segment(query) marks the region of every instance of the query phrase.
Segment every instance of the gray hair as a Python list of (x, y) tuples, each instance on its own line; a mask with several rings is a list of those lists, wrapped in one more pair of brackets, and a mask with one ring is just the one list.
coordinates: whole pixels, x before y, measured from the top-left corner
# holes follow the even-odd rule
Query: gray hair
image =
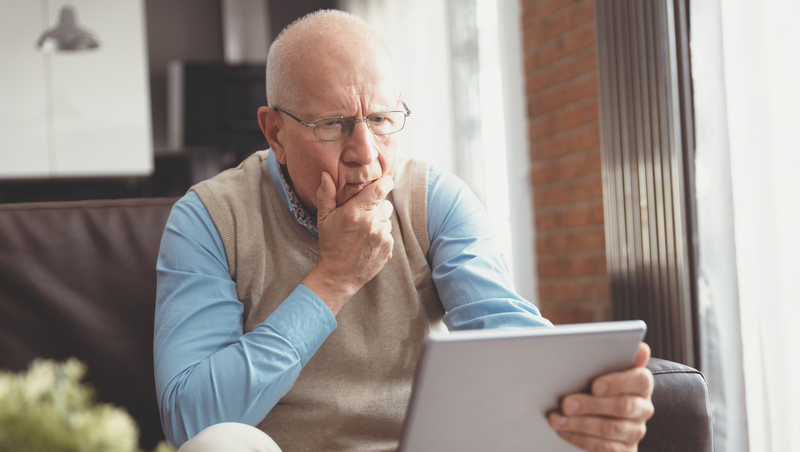
[(331, 19), (347, 25), (346, 29), (349, 34), (357, 39), (366, 40), (377, 40), (386, 48), (384, 41), (372, 27), (362, 19), (352, 14), (339, 10), (326, 9), (310, 13), (296, 20), (283, 29), (271, 45), (269, 50), (266, 69), (266, 85), (267, 99), (269, 106), (296, 110), (300, 106), (302, 93), (296, 83), (292, 79), (292, 58), (303, 44), (291, 39), (285, 39), (284, 35), (294, 26), (305, 21), (317, 35), (324, 38), (325, 34), (334, 33), (339, 36), (344, 28), (332, 29), (323, 26)]

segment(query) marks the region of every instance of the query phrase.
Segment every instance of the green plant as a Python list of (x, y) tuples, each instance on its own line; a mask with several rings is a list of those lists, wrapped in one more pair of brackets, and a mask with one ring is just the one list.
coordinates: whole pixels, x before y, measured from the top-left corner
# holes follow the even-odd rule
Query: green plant
[[(134, 420), (124, 409), (108, 404), (95, 404), (92, 388), (81, 382), (86, 373), (86, 366), (74, 357), (62, 363), (39, 359), (33, 361), (26, 372), (15, 373), (7, 371), (0, 371), (0, 450), (23, 452), (138, 452), (138, 428)], [(153, 452), (165, 452), (173, 450), (166, 442), (161, 442)]]

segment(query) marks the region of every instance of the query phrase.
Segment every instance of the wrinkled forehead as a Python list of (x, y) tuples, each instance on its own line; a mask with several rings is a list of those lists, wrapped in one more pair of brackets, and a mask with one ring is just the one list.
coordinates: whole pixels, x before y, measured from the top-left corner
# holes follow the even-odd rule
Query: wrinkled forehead
[(357, 92), (372, 92), (375, 96), (399, 97), (399, 92), (396, 68), (389, 52), (382, 40), (371, 30), (364, 27), (343, 27), (338, 24), (322, 27), (311, 27), (301, 22), (287, 32), (283, 38), (290, 39), (293, 49), (286, 69), (291, 73), (290, 78), (300, 93), (318, 95), (319, 91), (334, 87), (350, 87)]

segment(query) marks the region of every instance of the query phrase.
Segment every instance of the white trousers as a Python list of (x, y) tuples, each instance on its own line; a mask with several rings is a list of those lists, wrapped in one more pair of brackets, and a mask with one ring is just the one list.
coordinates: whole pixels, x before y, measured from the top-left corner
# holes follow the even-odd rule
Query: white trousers
[(245, 424), (229, 422), (210, 426), (185, 443), (179, 448), (177, 452), (281, 452), (280, 447), (264, 432), (254, 427)]

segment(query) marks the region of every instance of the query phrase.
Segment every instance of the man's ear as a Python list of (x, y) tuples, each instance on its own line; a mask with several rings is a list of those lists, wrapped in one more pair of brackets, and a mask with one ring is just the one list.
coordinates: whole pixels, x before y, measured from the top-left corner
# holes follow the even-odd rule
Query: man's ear
[(284, 125), (281, 115), (277, 110), (266, 106), (259, 107), (257, 115), (260, 127), (269, 145), (276, 157), (279, 163), (286, 165), (285, 150), (281, 139), (283, 135), (281, 131)]

